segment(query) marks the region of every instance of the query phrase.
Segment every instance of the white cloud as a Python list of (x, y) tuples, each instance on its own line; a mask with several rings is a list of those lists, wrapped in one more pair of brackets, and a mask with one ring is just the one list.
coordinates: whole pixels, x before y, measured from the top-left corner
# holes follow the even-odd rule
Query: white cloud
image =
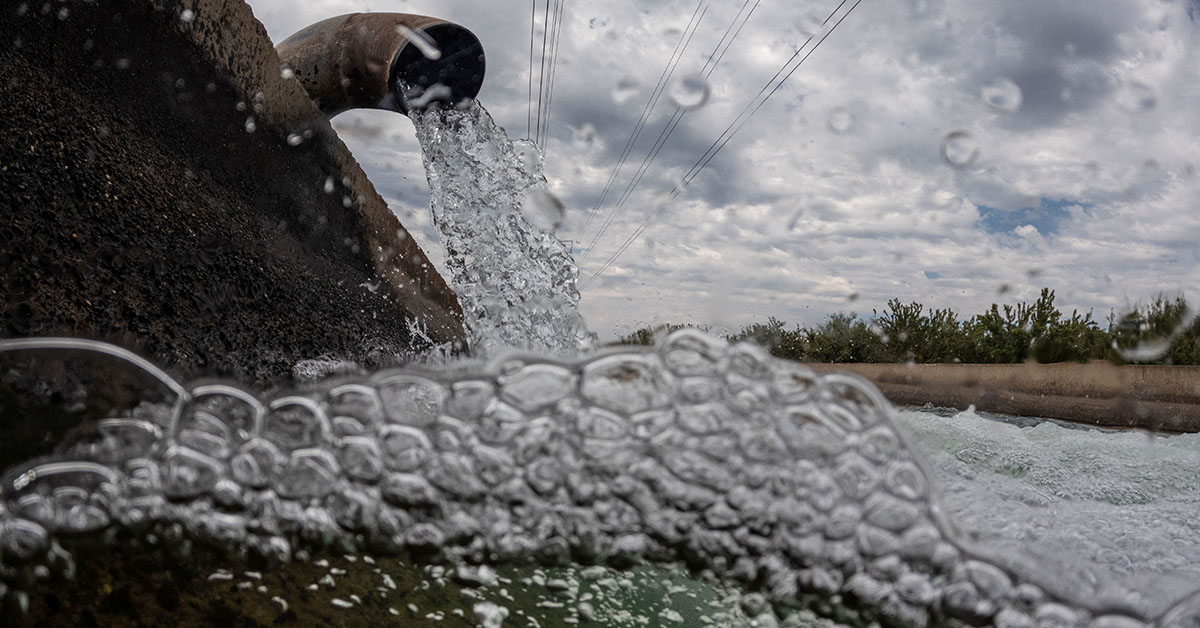
[[(881, 308), (892, 296), (971, 314), (998, 300), (1030, 298), (1044, 285), (1058, 290), (1059, 305), (1104, 313), (1160, 292), (1185, 292), (1200, 303), (1199, 147), (1200, 32), (1195, 1), (1124, 0), (1096, 3), (1043, 0), (984, 3), (961, 0), (863, 2), (675, 201), (661, 199), (801, 43), (810, 3), (762, 3), (710, 78), (711, 99), (683, 120), (583, 266), (586, 278), (659, 206), (645, 233), (597, 280), (583, 282), (584, 313), (603, 336), (648, 324), (680, 321), (737, 325), (772, 315), (790, 322), (818, 322), (831, 312)], [(610, 194), (582, 238), (580, 232), (696, 3), (692, 1), (599, 0), (588, 3), (567, 2), (547, 147), (547, 176), (570, 210), (561, 235), (587, 245), (674, 109), (662, 98)], [(513, 138), (526, 134), (530, 4), (429, 0), (290, 3), (279, 0), (250, 0), (274, 41), (324, 17), (359, 10), (429, 13), (464, 24), (480, 36), (488, 56), (488, 75), (480, 100)], [(350, 112), (334, 122), (375, 183), (427, 249), (435, 247), (419, 154), (407, 119), (383, 112)], [(981, 223), (980, 205), (1008, 212), (1038, 206), (1042, 199), (1068, 202), (1055, 229), (1026, 224), (1005, 233), (989, 233)], [(698, 72), (742, 3), (712, 3), (676, 72)], [(979, 155), (967, 168), (950, 167), (939, 153), (943, 137), (961, 129), (973, 135)], [(982, 86), (1002, 77), (1021, 87), (1022, 107), (1013, 114), (1000, 113), (981, 99)], [(636, 82), (636, 93), (622, 105), (613, 101), (622, 80)], [(845, 109), (854, 121), (843, 133), (831, 128), (830, 116)]]

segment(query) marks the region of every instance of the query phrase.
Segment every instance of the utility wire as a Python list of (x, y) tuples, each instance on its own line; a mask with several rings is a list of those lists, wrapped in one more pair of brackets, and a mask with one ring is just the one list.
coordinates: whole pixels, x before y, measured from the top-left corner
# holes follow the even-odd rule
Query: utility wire
[(546, 88), (547, 92), (545, 116), (542, 125), (542, 148), (544, 149), (548, 134), (551, 112), (558, 54), (561, 41), (562, 19), (565, 8), (566, 0), (556, 0), (557, 11), (554, 23), (554, 31), (552, 37), (551, 55), (549, 75)]
[(536, 144), (540, 145), (540, 135), (541, 121), (543, 113), (543, 99), (546, 70), (546, 50), (548, 37), (550, 29), (549, 18), (550, 20), (550, 0), (545, 0), (545, 6), (544, 13), (545, 17), (542, 38), (540, 61), (539, 85), (537, 107), (537, 123), (534, 129), (535, 133), (534, 140)]
[[(657, 156), (688, 110), (678, 105), (668, 122), (663, 128), (655, 142), (617, 202), (601, 229), (592, 242), (593, 248), (615, 218), (616, 213), (620, 211), (632, 195)], [(723, 55), (717, 56), (723, 45), (727, 51), (733, 40), (729, 37), (750, 0), (745, 1), (710, 54), (700, 73), (706, 81), (710, 77)], [(761, 2), (757, 1), (745, 16), (737, 30), (738, 34)]]
[[(753, 100), (747, 106), (705, 153), (673, 189), (670, 195), (674, 199), (702, 171), (733, 137), (784, 84), (843, 21), (863, 0), (856, 0), (855, 4), (843, 14), (833, 26), (826, 31), (818, 41), (775, 85), (755, 106)], [(822, 24), (823, 28), (848, 0), (843, 0)], [(776, 74), (776, 78), (803, 50), (803, 45)], [(762, 95), (770, 85), (770, 80), (758, 94)], [(813, 39), (811, 35), (805, 43)], [(754, 105), (751, 111), (750, 105)]]
[[(671, 117), (661, 131), (658, 137), (614, 206), (610, 211), (600, 229), (592, 241), (589, 251), (595, 248), (600, 239), (613, 223), (618, 212), (623, 208), (678, 125), (688, 110), (682, 107), (677, 106)], [(726, 51), (734, 39), (727, 39), (750, 1), (745, 0), (738, 13), (730, 23), (721, 39), (713, 49), (700, 72), (706, 81), (715, 69), (720, 59), (718, 53), (724, 43)], [(750, 11), (746, 15), (737, 32), (743, 27), (759, 4), (757, 0)]]
[[(799, 61), (768, 91), (772, 82), (781, 75), (803, 50), (813, 37), (809, 37), (800, 48), (776, 73), (701, 157), (671, 192), (670, 197), (675, 198), (704, 168), (728, 142), (762, 106), (803, 63), (863, 0), (857, 0)], [(639, 226), (588, 280), (594, 280), (612, 265), (637, 239), (646, 229), (652, 218), (660, 214), (664, 208), (660, 207), (646, 216)], [(822, 24), (826, 25), (849, 0), (843, 0)], [(765, 93), (765, 97), (755, 105), (755, 101)]]
[(536, 20), (536, 10), (537, 0), (531, 0), (531, 11), (530, 34), (528, 86), (527, 103), (527, 130), (525, 138), (530, 140), (532, 129), (532, 106), (533, 82), (532, 78), (533, 74), (534, 36)]
[[(601, 193), (589, 214), (580, 233), (581, 241), (599, 208), (610, 190), (614, 181), (637, 140), (652, 109), (678, 62), (677, 57), (681, 58), (686, 42), (691, 40), (688, 36), (689, 31), (694, 32), (694, 27), (698, 27), (699, 23), (707, 9), (707, 0), (699, 0), (687, 26), (676, 45), (650, 97), (647, 101), (628, 139), (620, 157), (614, 166)], [(589, 246), (583, 256), (583, 260), (587, 257), (591, 250)]]

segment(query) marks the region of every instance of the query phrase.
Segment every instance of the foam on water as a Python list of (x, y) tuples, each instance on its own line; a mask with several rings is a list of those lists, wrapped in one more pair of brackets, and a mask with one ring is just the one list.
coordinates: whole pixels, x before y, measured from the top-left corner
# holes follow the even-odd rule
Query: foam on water
[(480, 104), (472, 100), (460, 108), (432, 109), (412, 113), (430, 187), (433, 219), (440, 231), (450, 277), (462, 307), (474, 354), (490, 356), (503, 349), (516, 348), (569, 354), (590, 346), (593, 339), (577, 309), (580, 296), (576, 287), (578, 270), (565, 245), (551, 233), (544, 233), (528, 222), (521, 209), (528, 195), (548, 196), (538, 147), (526, 141), (516, 147)]
[(1181, 587), (1193, 587), (1200, 577), (1200, 435), (1151, 436), (1140, 432), (1110, 432), (1075, 429), (1048, 422), (1022, 428), (968, 411), (947, 417), (927, 412), (899, 412), (898, 421), (930, 461), (946, 509), (960, 525), (985, 538), (1017, 542), (1031, 552), (1045, 556), (1067, 555), (1144, 588), (1168, 586), (1167, 580), (1179, 581)]
[(896, 414), (873, 387), (851, 376), (815, 374), (800, 365), (773, 359), (754, 346), (726, 342), (694, 331), (680, 331), (651, 350), (630, 349), (568, 361), (511, 353), (478, 372), (443, 374), (391, 371), (325, 383), (312, 391), (263, 398), (230, 384), (178, 385), (179, 403), (101, 422), (92, 437), (65, 444), (58, 455), (10, 468), (0, 482), (0, 575), (9, 591), (72, 567), (58, 539), (115, 527), (172, 542), (201, 541), (286, 561), (300, 549), (344, 552), (405, 550), (433, 561), (488, 563), (538, 561), (547, 564), (627, 564), (640, 561), (678, 562), (725, 578), (780, 610), (801, 608), (857, 625), (973, 624), (1183, 628), (1200, 622), (1200, 594), (1167, 587), (1145, 591), (1110, 578), (1101, 570), (1036, 557), (1018, 547), (974, 543), (956, 531), (933, 492), (930, 474), (893, 423)]

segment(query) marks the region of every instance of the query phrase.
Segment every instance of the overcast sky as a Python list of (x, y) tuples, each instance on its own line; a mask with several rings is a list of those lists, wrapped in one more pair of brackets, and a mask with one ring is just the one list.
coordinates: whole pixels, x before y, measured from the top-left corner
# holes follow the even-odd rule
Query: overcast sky
[[(761, 0), (707, 82), (706, 104), (687, 113), (605, 233), (592, 241), (675, 109), (670, 94), (691, 99), (697, 91), (673, 84), (657, 103), (607, 199), (580, 233), (697, 5), (696, 0), (566, 0), (548, 131), (546, 173), (552, 190), (569, 208), (559, 236), (576, 242), (585, 317), (604, 338), (649, 324), (680, 322), (735, 326), (773, 316), (789, 323), (818, 323), (833, 311), (869, 313), (894, 297), (974, 315), (992, 303), (1034, 298), (1042, 286), (1056, 289), (1060, 309), (1095, 309), (1097, 320), (1160, 293), (1185, 294), (1200, 305), (1200, 49), (1200, 0), (1007, 0), (863, 0), (676, 199), (667, 197), (673, 186), (810, 35), (822, 36), (822, 22), (839, 1)], [(487, 78), (479, 99), (514, 139), (527, 132), (531, 2), (502, 0), (248, 0), (275, 42), (319, 19), (357, 11), (423, 13), (459, 22), (479, 35), (487, 55)], [(442, 257), (429, 219), (427, 187), (410, 121), (394, 113), (356, 110), (335, 118), (334, 124), (384, 197), (436, 261)], [(737, 0), (712, 0), (675, 70), (675, 80), (694, 82), (731, 22), (755, 5)], [(652, 212), (644, 233), (596, 281), (589, 278)], [(543, 1), (537, 1), (536, 49), (540, 54)], [(540, 72), (535, 55), (534, 97)]]

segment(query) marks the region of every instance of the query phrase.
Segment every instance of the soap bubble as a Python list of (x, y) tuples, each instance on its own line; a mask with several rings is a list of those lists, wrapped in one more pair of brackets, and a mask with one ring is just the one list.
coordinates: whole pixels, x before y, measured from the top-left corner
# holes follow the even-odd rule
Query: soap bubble
[(997, 112), (1011, 114), (1019, 110), (1023, 101), (1023, 95), (1019, 86), (1012, 81), (1003, 77), (998, 77), (986, 83), (981, 90), (981, 98), (987, 105)]
[(966, 131), (958, 130), (947, 134), (943, 139), (940, 150), (942, 158), (950, 165), (957, 168), (964, 168), (973, 164), (979, 156), (978, 144), (973, 135)]
[(676, 78), (671, 84), (668, 90), (668, 96), (673, 103), (684, 109), (696, 109), (704, 106), (710, 96), (710, 87), (707, 81), (702, 75), (692, 74)]

